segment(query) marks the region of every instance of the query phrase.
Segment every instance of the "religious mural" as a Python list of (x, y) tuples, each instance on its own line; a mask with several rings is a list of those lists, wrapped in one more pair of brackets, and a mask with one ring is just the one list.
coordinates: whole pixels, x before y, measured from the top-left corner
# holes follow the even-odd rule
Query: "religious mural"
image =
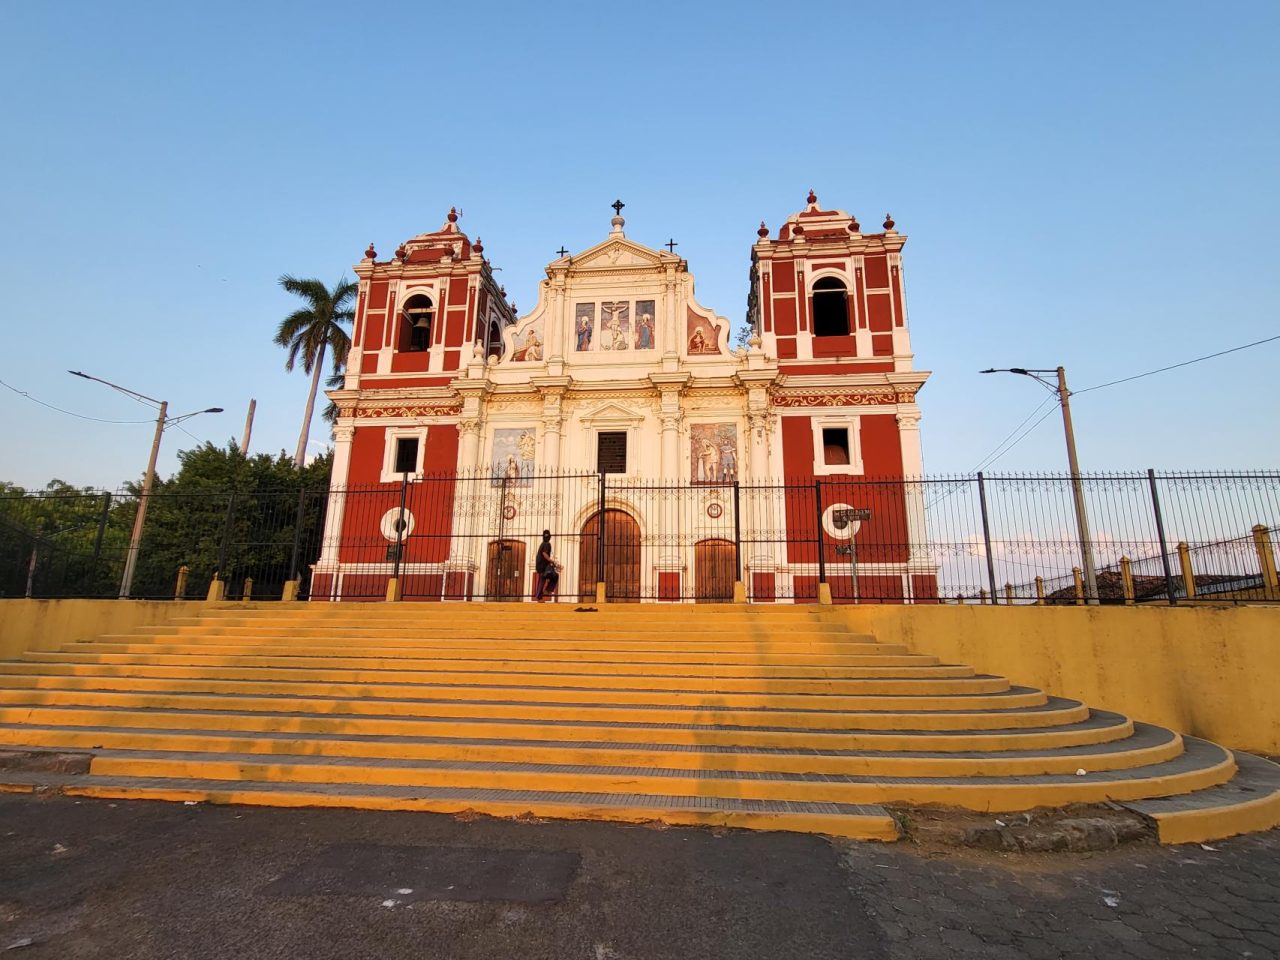
[(512, 361), (539, 361), (543, 359), (542, 323), (538, 322), (530, 326), (522, 338), (517, 334), (514, 338), (514, 348), (512, 356)]
[(720, 354), (716, 328), (704, 317), (698, 315), (691, 310), (687, 311), (687, 351), (689, 355), (708, 354)]
[(691, 482), (698, 483), (734, 482), (738, 477), (738, 446), (736, 425), (731, 423), (692, 424), (690, 428), (691, 438)]
[(601, 303), (600, 328), (600, 350), (627, 350), (630, 345), (630, 303), (625, 301)]
[(525, 485), (530, 483), (535, 467), (536, 445), (536, 434), (533, 427), (521, 428), (495, 428), (491, 460), (494, 485), (500, 485), (504, 482)]
[(655, 300), (642, 300), (635, 303), (635, 333), (634, 350), (647, 350), (654, 349), (655, 343), (654, 329), (655, 325)]
[(575, 350), (584, 352), (592, 350), (592, 342), (594, 333), (595, 303), (581, 303), (576, 305), (574, 329)]

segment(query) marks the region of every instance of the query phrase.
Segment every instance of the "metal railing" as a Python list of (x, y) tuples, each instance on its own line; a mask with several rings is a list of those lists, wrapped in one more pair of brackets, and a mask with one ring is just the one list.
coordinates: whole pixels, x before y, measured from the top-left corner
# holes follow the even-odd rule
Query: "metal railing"
[[(279, 599), (287, 581), (298, 581), (300, 598), (382, 599), (392, 578), (405, 599), (470, 600), (531, 598), (536, 591), (535, 558), (545, 529), (562, 570), (560, 599), (594, 600), (599, 582), (611, 601), (730, 601), (738, 594), (751, 602), (812, 602), (828, 591), (835, 602), (1019, 603), (1251, 601), (1276, 599), (1274, 534), (1280, 527), (1280, 471), (1087, 474), (1082, 481), (1099, 581), (1099, 597), (1083, 596), (1071, 481), (1066, 475), (935, 477), (907, 480), (839, 476), (695, 483), (562, 471), (501, 476), (487, 473), (436, 475), (359, 488), (152, 493), (134, 586), (135, 597), (162, 598), (180, 595), (202, 599), (215, 575), (225, 582), (228, 599), (251, 598)], [(131, 492), (0, 493), (0, 596), (115, 596), (138, 499)]]

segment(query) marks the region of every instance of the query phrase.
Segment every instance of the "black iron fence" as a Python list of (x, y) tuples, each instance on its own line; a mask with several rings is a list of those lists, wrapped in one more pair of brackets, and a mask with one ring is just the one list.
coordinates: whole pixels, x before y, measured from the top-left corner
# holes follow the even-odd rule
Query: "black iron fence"
[[(1078, 479), (1089, 539), (1081, 540), (1072, 479), (1062, 475), (939, 477), (902, 481), (839, 476), (783, 480), (693, 483), (565, 471), (508, 476), (449, 474), (375, 486), (287, 491), (158, 493), (151, 496), (131, 596), (204, 598), (216, 573), (230, 598), (279, 599), (287, 581), (297, 580), (301, 599), (382, 599), (393, 579), (406, 600), (529, 599), (537, 594), (536, 556), (545, 530), (561, 572), (560, 599), (593, 600), (601, 582), (610, 601), (708, 601), (813, 602), (829, 592), (834, 602), (995, 603), (1249, 602), (1279, 598), (1274, 580), (1276, 531), (1280, 528), (1280, 472), (1091, 474)], [(0, 596), (116, 596), (138, 501), (132, 492), (0, 494)]]

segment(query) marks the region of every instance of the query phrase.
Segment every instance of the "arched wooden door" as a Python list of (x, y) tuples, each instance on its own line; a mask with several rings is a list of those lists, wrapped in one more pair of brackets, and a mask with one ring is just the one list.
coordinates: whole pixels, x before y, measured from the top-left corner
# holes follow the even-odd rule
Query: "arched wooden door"
[(695, 543), (695, 595), (697, 602), (732, 602), (736, 575), (736, 554), (734, 542), (722, 539), (709, 539)]
[[(640, 529), (634, 518), (624, 511), (616, 509), (605, 509), (604, 514), (605, 556), (604, 581), (610, 602), (638, 602), (640, 598)], [(596, 513), (589, 518), (582, 528), (579, 557), (579, 594), (583, 601), (594, 601), (598, 562), (600, 514)]]
[(525, 552), (525, 544), (522, 540), (504, 539), (489, 542), (485, 583), (485, 597), (490, 600), (514, 600), (522, 597), (522, 572), (524, 568)]

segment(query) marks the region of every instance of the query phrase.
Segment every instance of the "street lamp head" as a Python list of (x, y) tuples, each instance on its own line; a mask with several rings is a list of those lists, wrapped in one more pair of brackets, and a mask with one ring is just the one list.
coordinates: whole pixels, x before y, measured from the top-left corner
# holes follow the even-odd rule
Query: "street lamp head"
[(982, 374), (989, 374), (997, 372), (1002, 372), (992, 368), (979, 371)]
[(219, 413), (224, 412), (224, 408), (216, 407), (212, 407), (200, 412), (205, 413)]
[(1008, 372), (1024, 375), (1030, 375), (1029, 371), (1024, 368), (1010, 368)]

